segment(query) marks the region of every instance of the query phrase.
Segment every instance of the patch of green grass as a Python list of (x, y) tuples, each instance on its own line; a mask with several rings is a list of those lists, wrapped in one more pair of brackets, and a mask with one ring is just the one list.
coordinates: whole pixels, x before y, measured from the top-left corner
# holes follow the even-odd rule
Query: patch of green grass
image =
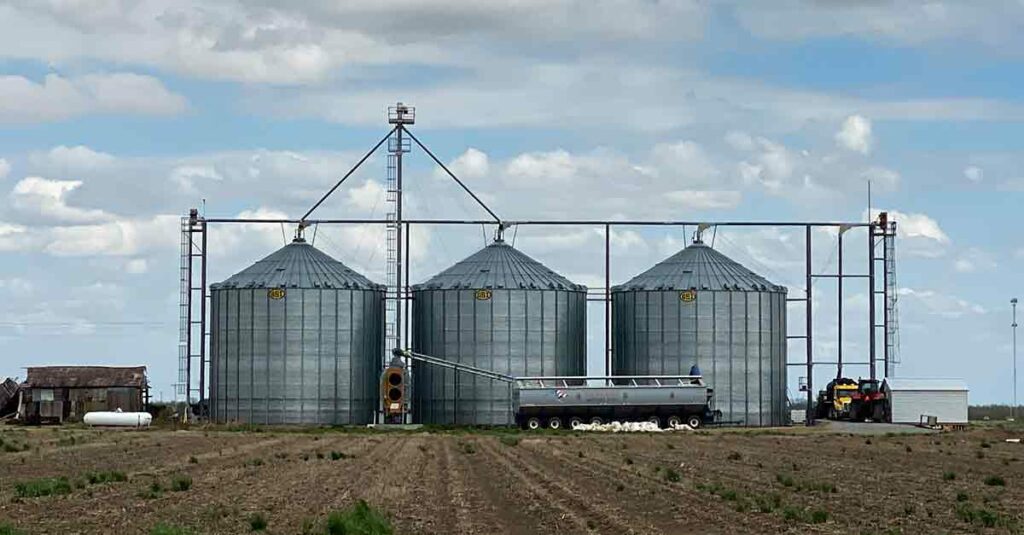
[(828, 511), (823, 510), (815, 510), (810, 513), (810, 523), (817, 524), (824, 523), (828, 521), (829, 515)]
[(171, 524), (161, 523), (155, 526), (150, 530), (149, 535), (191, 535), (194, 533), (192, 530)]
[(195, 456), (190, 456), (189, 459), (189, 463), (192, 464), (198, 464), (199, 462), (198, 458)]
[(392, 535), (394, 531), (388, 518), (382, 513), (371, 507), (367, 502), (361, 500), (353, 506), (343, 511), (333, 512), (328, 516), (327, 525), (327, 535)]
[[(258, 467), (263, 465), (264, 461), (260, 458), (256, 458), (251, 460), (246, 463), (246, 466)], [(322, 454), (318, 453), (318, 458), (323, 458)]]
[(795, 482), (791, 476), (781, 474), (776, 474), (776, 481), (785, 487), (789, 488), (794, 486)]
[(629, 457), (627, 457), (624, 459), (624, 463), (627, 465), (633, 465), (634, 463), (633, 459)]
[(42, 497), (54, 495), (64, 495), (72, 493), (72, 487), (67, 478), (62, 477), (60, 478), (44, 478), (16, 483), (15, 488), (16, 495), (20, 498), (29, 498)]
[(157, 481), (153, 481), (150, 485), (146, 490), (139, 493), (138, 496), (145, 499), (156, 499), (162, 496), (164, 490), (161, 484)]
[(804, 511), (800, 508), (791, 506), (786, 506), (788, 507), (783, 508), (782, 513), (784, 520), (791, 522), (803, 522), (806, 516)]
[(1005, 480), (999, 476), (989, 476), (984, 479), (984, 483), (989, 486), (1005, 486), (1006, 484)]
[(954, 472), (950, 471), (945, 471), (942, 476), (943, 480), (948, 481), (952, 481), (956, 479), (956, 475)]
[(265, 531), (268, 526), (268, 522), (265, 516), (261, 513), (256, 513), (249, 517), (249, 523), (251, 531), (256, 532), (260, 532)]
[(332, 451), (330, 454), (330, 458), (333, 462), (334, 461), (345, 459), (349, 457), (348, 455), (342, 452), (336, 451)]
[(506, 446), (513, 447), (517, 447), (520, 441), (518, 437), (510, 435), (504, 435), (499, 438), (499, 442)]
[(771, 513), (780, 507), (782, 503), (781, 496), (777, 493), (770, 493), (756, 496), (754, 500), (755, 502), (756, 511), (763, 513)]
[(670, 468), (665, 470), (663, 475), (666, 480), (670, 482), (680, 482), (681, 478), (680, 474), (673, 469)]
[(94, 485), (115, 482), (124, 482), (128, 481), (128, 477), (124, 472), (116, 471), (108, 471), (104, 472), (94, 472), (86, 474), (86, 479), (90, 485)]
[(965, 523), (980, 525), (987, 528), (1002, 527), (1012, 532), (1016, 532), (1018, 528), (1016, 520), (1012, 518), (984, 508), (979, 507), (977, 508), (968, 503), (964, 502), (957, 505), (955, 509), (956, 516)]
[(461, 442), (459, 446), (462, 452), (466, 454), (476, 454), (476, 449), (474, 444), (470, 442)]
[(0, 535), (24, 535), (24, 532), (15, 528), (15, 527), (9, 524), (5, 523), (0, 523)]
[(172, 480), (171, 489), (176, 492), (185, 492), (190, 490), (192, 486), (193, 482), (192, 477), (185, 475), (177, 475)]
[(964, 502), (968, 501), (969, 497), (967, 493), (961, 491), (956, 494), (956, 501), (959, 502)]

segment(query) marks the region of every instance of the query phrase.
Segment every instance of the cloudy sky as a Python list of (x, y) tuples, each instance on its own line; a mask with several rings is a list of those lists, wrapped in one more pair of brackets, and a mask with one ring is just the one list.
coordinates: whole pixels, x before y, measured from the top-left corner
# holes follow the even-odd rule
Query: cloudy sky
[[(0, 375), (24, 376), (24, 366), (48, 364), (148, 364), (156, 397), (172, 398), (177, 373), (179, 217), (196, 205), (212, 216), (299, 216), (385, 133), (385, 108), (398, 100), (417, 106), (416, 133), (504, 218), (865, 221), (868, 183), (874, 185), (873, 209), (893, 212), (900, 226), (898, 274), (901, 376), (966, 378), (975, 403), (1010, 400), (1010, 297), (1023, 293), (1021, 211), (1024, 206), (1024, 1), (994, 0), (980, 10), (965, 2), (738, 2), (630, 0), (376, 1), (5, 0), (0, 7)], [(721, 229), (714, 234), (715, 247), (802, 297), (802, 235), (782, 229)], [(522, 228), (516, 246), (580, 283), (602, 286), (603, 236), (598, 228)], [(463, 193), (414, 150), (407, 173), (408, 216), (420, 218), (485, 216)], [(211, 280), (221, 280), (281, 245), (290, 228), (217, 226), (211, 232)], [(683, 246), (693, 229), (623, 228), (613, 234), (613, 282), (622, 282)], [(421, 281), (483, 245), (493, 228), (420, 229), (413, 234), (413, 281)], [(316, 213), (322, 217), (383, 217), (384, 158), (377, 155)], [(316, 245), (379, 281), (384, 277), (381, 230), (366, 227), (318, 228)], [(848, 361), (866, 360), (867, 296), (863, 281), (847, 283), (843, 348)], [(835, 281), (815, 283), (817, 358), (830, 361), (837, 350)], [(835, 272), (835, 233), (816, 232), (814, 270)], [(849, 232), (846, 272), (864, 273), (867, 238), (861, 230)], [(590, 308), (590, 363), (601, 362), (603, 308)], [(802, 307), (790, 307), (790, 334), (802, 334)], [(790, 359), (799, 361), (804, 348), (794, 340)], [(819, 383), (833, 372), (820, 366)], [(801, 372), (791, 371), (791, 393)]]

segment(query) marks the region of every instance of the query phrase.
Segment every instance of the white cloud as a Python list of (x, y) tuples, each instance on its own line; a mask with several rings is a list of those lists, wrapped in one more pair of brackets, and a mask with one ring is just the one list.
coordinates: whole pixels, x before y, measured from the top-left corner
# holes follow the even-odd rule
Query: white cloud
[(360, 186), (354, 186), (349, 189), (347, 193), (349, 203), (354, 206), (366, 212), (370, 212), (379, 207), (385, 202), (385, 186), (374, 180), (367, 180)]
[(904, 287), (897, 290), (902, 302), (906, 303), (902, 310), (913, 313), (919, 310), (926, 314), (954, 319), (969, 315), (981, 315), (987, 312), (985, 308), (981, 306), (945, 292), (938, 292), (931, 290), (918, 290)]
[(144, 258), (134, 258), (128, 260), (125, 264), (124, 268), (125, 272), (134, 275), (143, 274), (148, 272), (148, 261)]
[[(490, 168), (488, 154), (470, 146), (464, 153), (448, 164), (448, 168), (459, 178), (475, 179), (484, 178), (488, 175)], [(443, 170), (437, 169), (436, 174), (440, 175), (444, 174)]]
[(865, 170), (861, 175), (866, 180), (871, 181), (873, 186), (880, 186), (891, 190), (896, 188), (900, 180), (900, 174), (893, 170), (884, 167), (876, 166), (872, 166)]
[(107, 220), (111, 217), (101, 209), (83, 209), (67, 205), (67, 196), (82, 185), (81, 181), (50, 180), (42, 177), (32, 176), (23, 179), (16, 184), (11, 194), (12, 207), (32, 216), (40, 216), (46, 220), (59, 223), (87, 223)]
[(594, 43), (641, 40), (669, 42), (701, 36), (706, 8), (698, 1), (688, 0), (631, 5), (626, 10), (620, 0), (534, 0), (478, 5), (452, 0), (378, 2), (373, 0), (284, 2), (205, 2), (197, 0), (146, 0), (89, 2), (39, 2), (27, 0), (4, 6), (0, 12), (0, 49), (9, 57), (54, 61), (97, 60), (119, 64), (138, 64), (198, 77), (290, 85), (318, 83), (359, 66), (401, 63), (474, 65), (478, 55), (489, 56), (486, 44), (494, 46), (547, 43), (555, 45), (582, 40)]
[(7, 160), (3, 158), (0, 158), (0, 180), (5, 179), (9, 174), (11, 170), (11, 166)]
[(173, 168), (170, 173), (170, 180), (178, 185), (183, 193), (193, 194), (197, 192), (196, 181), (223, 181), (224, 179), (213, 166), (207, 165), (184, 165)]
[(982, 181), (984, 177), (984, 171), (980, 167), (974, 166), (969, 166), (964, 169), (963, 173), (966, 179), (971, 182), (978, 183)]
[(954, 270), (961, 273), (972, 273), (982, 271), (990, 271), (997, 268), (998, 264), (992, 255), (981, 249), (973, 247), (964, 251), (954, 262)]
[(564, 150), (560, 149), (549, 152), (526, 153), (519, 155), (506, 164), (505, 172), (515, 179), (524, 179), (532, 181), (564, 181), (575, 176), (579, 170), (579, 163), (571, 154)]
[(838, 145), (852, 151), (858, 152), (865, 155), (869, 153), (873, 144), (871, 120), (859, 115), (851, 115), (844, 120), (841, 128), (835, 135), (836, 141)]
[(24, 77), (11, 75), (0, 77), (0, 123), (24, 123), (56, 121), (89, 114), (106, 113), (152, 115), (172, 115), (184, 111), (186, 107), (185, 98), (170, 91), (156, 77), (128, 73), (92, 74), (68, 79), (57, 74), (47, 74), (40, 84)]
[(668, 200), (682, 208), (698, 210), (709, 209), (731, 209), (737, 207), (741, 200), (742, 194), (738, 191), (711, 191), (689, 190), (668, 191), (665, 195)]
[(974, 3), (926, 1), (922, 2), (805, 2), (798, 0), (778, 0), (770, 3), (739, 3), (735, 9), (736, 16), (742, 25), (761, 37), (784, 40), (798, 40), (816, 37), (832, 37), (848, 35), (903, 44), (918, 45), (932, 41), (958, 39), (999, 48), (1001, 52), (1007, 49), (1007, 41), (1016, 38), (1022, 7), (1018, 0), (994, 0), (979, 10)]
[(894, 210), (880, 210), (872, 209), (871, 220), (877, 220), (880, 211), (888, 211), (889, 221), (895, 221), (897, 226), (897, 236), (900, 240), (899, 245), (901, 251), (914, 256), (928, 257), (932, 258), (944, 256), (951, 241), (949, 237), (941, 228), (938, 222), (928, 215), (919, 213), (906, 213)]

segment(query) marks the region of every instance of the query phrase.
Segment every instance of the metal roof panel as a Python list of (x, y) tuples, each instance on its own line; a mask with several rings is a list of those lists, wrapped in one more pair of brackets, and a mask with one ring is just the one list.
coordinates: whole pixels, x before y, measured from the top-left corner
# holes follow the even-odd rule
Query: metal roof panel
[(528, 289), (586, 291), (586, 287), (572, 282), (501, 240), (497, 240), (482, 249), (436, 275), (423, 283), (413, 286), (413, 290), (448, 289)]
[(772, 283), (766, 279), (721, 253), (702, 243), (694, 243), (623, 284), (612, 287), (613, 292), (645, 290), (690, 290), (760, 291), (787, 292), (786, 288)]
[(366, 277), (301, 239), (296, 240), (222, 282), (211, 285), (211, 289), (242, 288), (325, 288), (383, 290), (383, 286), (373, 282)]

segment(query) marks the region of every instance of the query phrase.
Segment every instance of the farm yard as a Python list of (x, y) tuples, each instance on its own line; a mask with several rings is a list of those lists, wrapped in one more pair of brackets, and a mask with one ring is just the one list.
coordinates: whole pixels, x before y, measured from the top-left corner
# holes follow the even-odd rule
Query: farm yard
[(826, 429), (728, 430), (637, 435), (450, 430), (375, 432), (364, 430), (231, 430), (220, 428), (181, 430), (107, 431), (78, 428), (0, 428), (0, 533), (275, 533), (345, 533), (337, 516), (360, 514), (404, 534), (661, 533), (864, 533), (1017, 532), (1024, 524), (1024, 445), (1004, 441), (1021, 435), (1013, 429), (987, 426), (956, 433), (858, 435), (829, 433)]

